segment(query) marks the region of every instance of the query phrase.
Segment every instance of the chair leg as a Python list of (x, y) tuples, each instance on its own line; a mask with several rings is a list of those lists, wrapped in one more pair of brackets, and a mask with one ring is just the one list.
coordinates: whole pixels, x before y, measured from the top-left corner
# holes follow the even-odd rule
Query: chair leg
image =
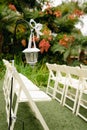
[[(75, 90), (76, 92), (74, 99), (70, 96), (68, 95), (69, 87), (67, 84), (66, 88), (63, 102), (63, 106), (65, 106), (71, 110), (72, 110), (73, 114), (75, 113), (76, 109), (77, 102), (78, 96), (78, 89)], [(73, 106), (71, 106), (73, 107), (69, 106), (69, 104), (67, 104), (66, 100), (68, 99), (73, 102)], [(71, 89), (72, 89), (72, 88), (71, 87)]]
[[(86, 102), (86, 105), (87, 103), (87, 101), (83, 99), (81, 98), (83, 98), (83, 94), (84, 94), (83, 90), (80, 92), (78, 104), (77, 106), (76, 115), (81, 117), (81, 118), (87, 122), (87, 117), (80, 112), (81, 108), (85, 109), (87, 112), (87, 105), (86, 106), (84, 102)], [(87, 95), (86, 94), (86, 96), (87, 96)]]
[(80, 104), (82, 96), (82, 91), (80, 91), (78, 102), (77, 106), (76, 115), (78, 115), (80, 107)]

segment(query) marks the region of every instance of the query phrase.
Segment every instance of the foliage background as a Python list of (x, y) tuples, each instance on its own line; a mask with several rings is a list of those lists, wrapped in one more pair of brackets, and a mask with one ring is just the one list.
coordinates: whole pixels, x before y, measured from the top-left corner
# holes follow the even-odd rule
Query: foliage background
[(11, 0), (5, 1), (7, 0), (2, 0), (0, 3), (0, 51), (0, 55), (1, 59), (4, 57), (8, 59), (12, 59), (13, 57), (13, 53), (15, 53), (15, 56), (22, 60), (24, 63), (25, 61), (25, 57), (22, 53), (22, 52), (26, 47), (27, 49), (28, 42), (28, 38), (30, 34), (30, 32), (24, 23), (20, 23), (17, 28), (15, 42), (14, 39), (14, 31), (16, 24), (17, 20), (25, 20), (29, 22), (31, 20), (29, 19), (34, 19), (37, 23), (41, 23), (43, 26), (42, 30), (43, 35), (39, 37), (39, 40), (35, 34), (35, 40), (37, 47), (39, 47), (41, 51), (39, 54), (39, 63), (48, 62), (54, 63), (55, 62), (60, 64), (77, 65), (82, 64), (80, 63), (87, 64), (87, 37), (82, 35), (81, 31), (75, 27), (75, 23), (82, 22), (78, 19), (83, 15), (86, 14), (87, 3), (82, 4), (84, 5), (79, 6), (77, 2), (64, 2), (60, 5), (55, 7), (51, 7), (48, 1), (47, 3), (47, 7), (43, 12), (42, 9), (42, 5), (48, 0), (43, 0), (39, 3), (35, 0), (22, 0), (21, 2), (18, 0)]

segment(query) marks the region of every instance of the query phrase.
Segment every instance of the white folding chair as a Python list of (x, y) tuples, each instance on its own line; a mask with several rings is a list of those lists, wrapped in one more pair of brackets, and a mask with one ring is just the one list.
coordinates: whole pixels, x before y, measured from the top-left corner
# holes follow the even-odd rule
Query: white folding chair
[(66, 82), (66, 86), (64, 98), (63, 105), (70, 109), (70, 111), (71, 109), (74, 114), (75, 112), (78, 99), (79, 91), (80, 90), (82, 89), (82, 84), (81, 86), (80, 77), (81, 79), (80, 75), (81, 71), (80, 73), (80, 68), (78, 67), (73, 67), (67, 66), (66, 70), (67, 68), (67, 73), (68, 77)]
[[(33, 111), (34, 111), (36, 118), (39, 119), (40, 122), (45, 130), (49, 130), (49, 129), (47, 125), (40, 112), (35, 103), (36, 100), (37, 102), (40, 101), (51, 101), (51, 98), (46, 94), (42, 91), (38, 90), (29, 91), (26, 86), (22, 79), (21, 78), (17, 71), (13, 74), (14, 77), (17, 81), (20, 86), (19, 92), (18, 90), (16, 93), (16, 94), (18, 98), (18, 102), (27, 102), (31, 108), (32, 110)], [(17, 111), (16, 112), (17, 114)]]
[(67, 67), (65, 65), (61, 65), (53, 64), (46, 63), (47, 66), (49, 70), (49, 75), (47, 87), (47, 91), (46, 92), (51, 95), (51, 96), (62, 104), (64, 93), (65, 89), (66, 75), (66, 71), (65, 67)]
[(81, 70), (82, 74), (81, 72), (82, 80), (81, 78), (82, 86), (83, 86), (81, 91), (80, 92), (78, 103), (77, 107), (76, 114), (77, 115), (79, 116), (87, 122), (87, 69), (83, 69), (83, 67)]
[[(10, 112), (9, 114), (10, 110), (10, 96), (11, 92), (10, 94), (11, 90), (12, 76), (12, 71), (9, 71), (9, 69), (11, 66), (11, 64), (7, 61), (3, 60), (3, 61), (6, 66), (10, 66), (6, 68), (6, 71), (3, 84), (3, 90), (6, 104), (6, 108), (7, 120), (8, 126), (9, 124), (9, 120)], [(13, 90), (12, 100), (14, 97), (14, 92)], [(13, 110), (11, 110), (12, 112), (13, 115)]]
[[(28, 103), (31, 108), (33, 112), (34, 110), (35, 115), (42, 125), (44, 129), (45, 130), (49, 130), (48, 126), (47, 125), (40, 112), (35, 103), (35, 101), (51, 101), (51, 99), (47, 94), (42, 91), (41, 91), (37, 88), (38, 87), (34, 85), (29, 81), (27, 81), (27, 78), (21, 74), (19, 74), (14, 66), (11, 66), (11, 65), (8, 61), (4, 60), (3, 61), (5, 64), (8, 71), (6, 71), (6, 73), (3, 87), (4, 91), (5, 98), (6, 102), (6, 110), (7, 116), (8, 126), (9, 124), (9, 120), (10, 104), (10, 100), (11, 84), (13, 89), (12, 98), (11, 114), (11, 118), (12, 120), (10, 129), (12, 130), (14, 129), (14, 125), (16, 121), (16, 117), (18, 108), (19, 102), (28, 102)], [(31, 87), (32, 85), (34, 86), (29, 88), (28, 89), (27, 85), (28, 82)], [(15, 96), (16, 93), (16, 100), (14, 105), (14, 109), (13, 106)], [(11, 74), (10, 76), (8, 75)], [(10, 82), (13, 81), (12, 83)]]
[(58, 65), (57, 63), (57, 77), (54, 91), (54, 95), (55, 99), (61, 103), (62, 105), (64, 96), (65, 93), (65, 91), (66, 85), (65, 87), (67, 79), (67, 75), (66, 71), (67, 73), (66, 69), (66, 65)]
[(56, 64), (52, 64), (46, 63), (46, 65), (49, 71), (49, 74), (47, 86), (46, 93), (53, 97), (54, 89), (56, 80), (57, 76), (56, 78), (57, 74), (57, 69)]

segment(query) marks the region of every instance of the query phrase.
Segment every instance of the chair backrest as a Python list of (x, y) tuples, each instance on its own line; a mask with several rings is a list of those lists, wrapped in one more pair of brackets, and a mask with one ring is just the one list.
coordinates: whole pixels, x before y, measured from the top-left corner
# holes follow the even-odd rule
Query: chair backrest
[[(85, 74), (83, 74), (85, 79), (87, 79), (86, 73), (87, 73), (86, 71), (87, 67), (87, 65), (80, 64), (81, 69), (84, 73)], [(86, 70), (83, 70), (84, 69)], [(84, 72), (84, 71), (85, 71), (86, 72)]]
[(47, 66), (49, 70), (50, 74), (52, 77), (53, 78), (60, 78), (64, 75), (61, 75), (65, 73), (66, 76), (66, 65), (62, 65), (54, 64), (46, 63)]
[(81, 68), (81, 73), (80, 74), (81, 80), (83, 87), (83, 89), (87, 89), (87, 69), (83, 68)]
[(82, 79), (81, 74), (82, 73), (80, 67), (77, 66), (77, 67), (68, 66), (66, 67), (67, 71), (68, 79), (67, 77), (68, 81), (67, 79), (67, 85), (69, 85), (77, 89), (82, 89), (81, 80)]
[(53, 77), (53, 80), (56, 76), (57, 71), (57, 67), (56, 64), (52, 64), (46, 63), (46, 65), (50, 73), (49, 73), (52, 79)]
[(66, 65), (57, 65), (59, 64), (56, 65), (57, 69), (57, 76), (58, 78), (62, 78), (65, 77), (66, 79), (67, 73)]
[(67, 66), (66, 69), (67, 69), (67, 73), (70, 74), (79, 76), (78, 70), (79, 72), (80, 68), (80, 67)]
[(87, 65), (84, 65), (80, 64), (80, 67), (84, 69), (87, 69)]
[(68, 74), (69, 78), (71, 77), (72, 78), (79, 78), (80, 74), (80, 68), (78, 67), (68, 66), (66, 67), (67, 71), (67, 76)]

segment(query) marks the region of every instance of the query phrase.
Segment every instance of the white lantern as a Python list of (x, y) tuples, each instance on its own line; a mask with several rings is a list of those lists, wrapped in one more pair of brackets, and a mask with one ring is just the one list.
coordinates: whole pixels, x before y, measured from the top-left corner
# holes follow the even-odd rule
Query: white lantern
[(24, 54), (25, 52), (26, 62), (33, 66), (33, 64), (34, 66), (37, 61), (38, 57), (38, 52), (41, 51), (37, 48), (36, 47), (32, 48), (28, 48), (23, 51)]
[(22, 52), (25, 53), (26, 61), (28, 63), (31, 65), (35, 65), (35, 63), (37, 62), (38, 56), (38, 52), (41, 51), (37, 48), (36, 47), (35, 41), (34, 38), (34, 30), (36, 33), (38, 38), (40, 34), (41, 36), (42, 34), (40, 31), (42, 27), (42, 25), (38, 23), (37, 25), (36, 23), (32, 18), (30, 21), (30, 25), (32, 29), (31, 28), (31, 33), (29, 39), (28, 48), (27, 48)]

